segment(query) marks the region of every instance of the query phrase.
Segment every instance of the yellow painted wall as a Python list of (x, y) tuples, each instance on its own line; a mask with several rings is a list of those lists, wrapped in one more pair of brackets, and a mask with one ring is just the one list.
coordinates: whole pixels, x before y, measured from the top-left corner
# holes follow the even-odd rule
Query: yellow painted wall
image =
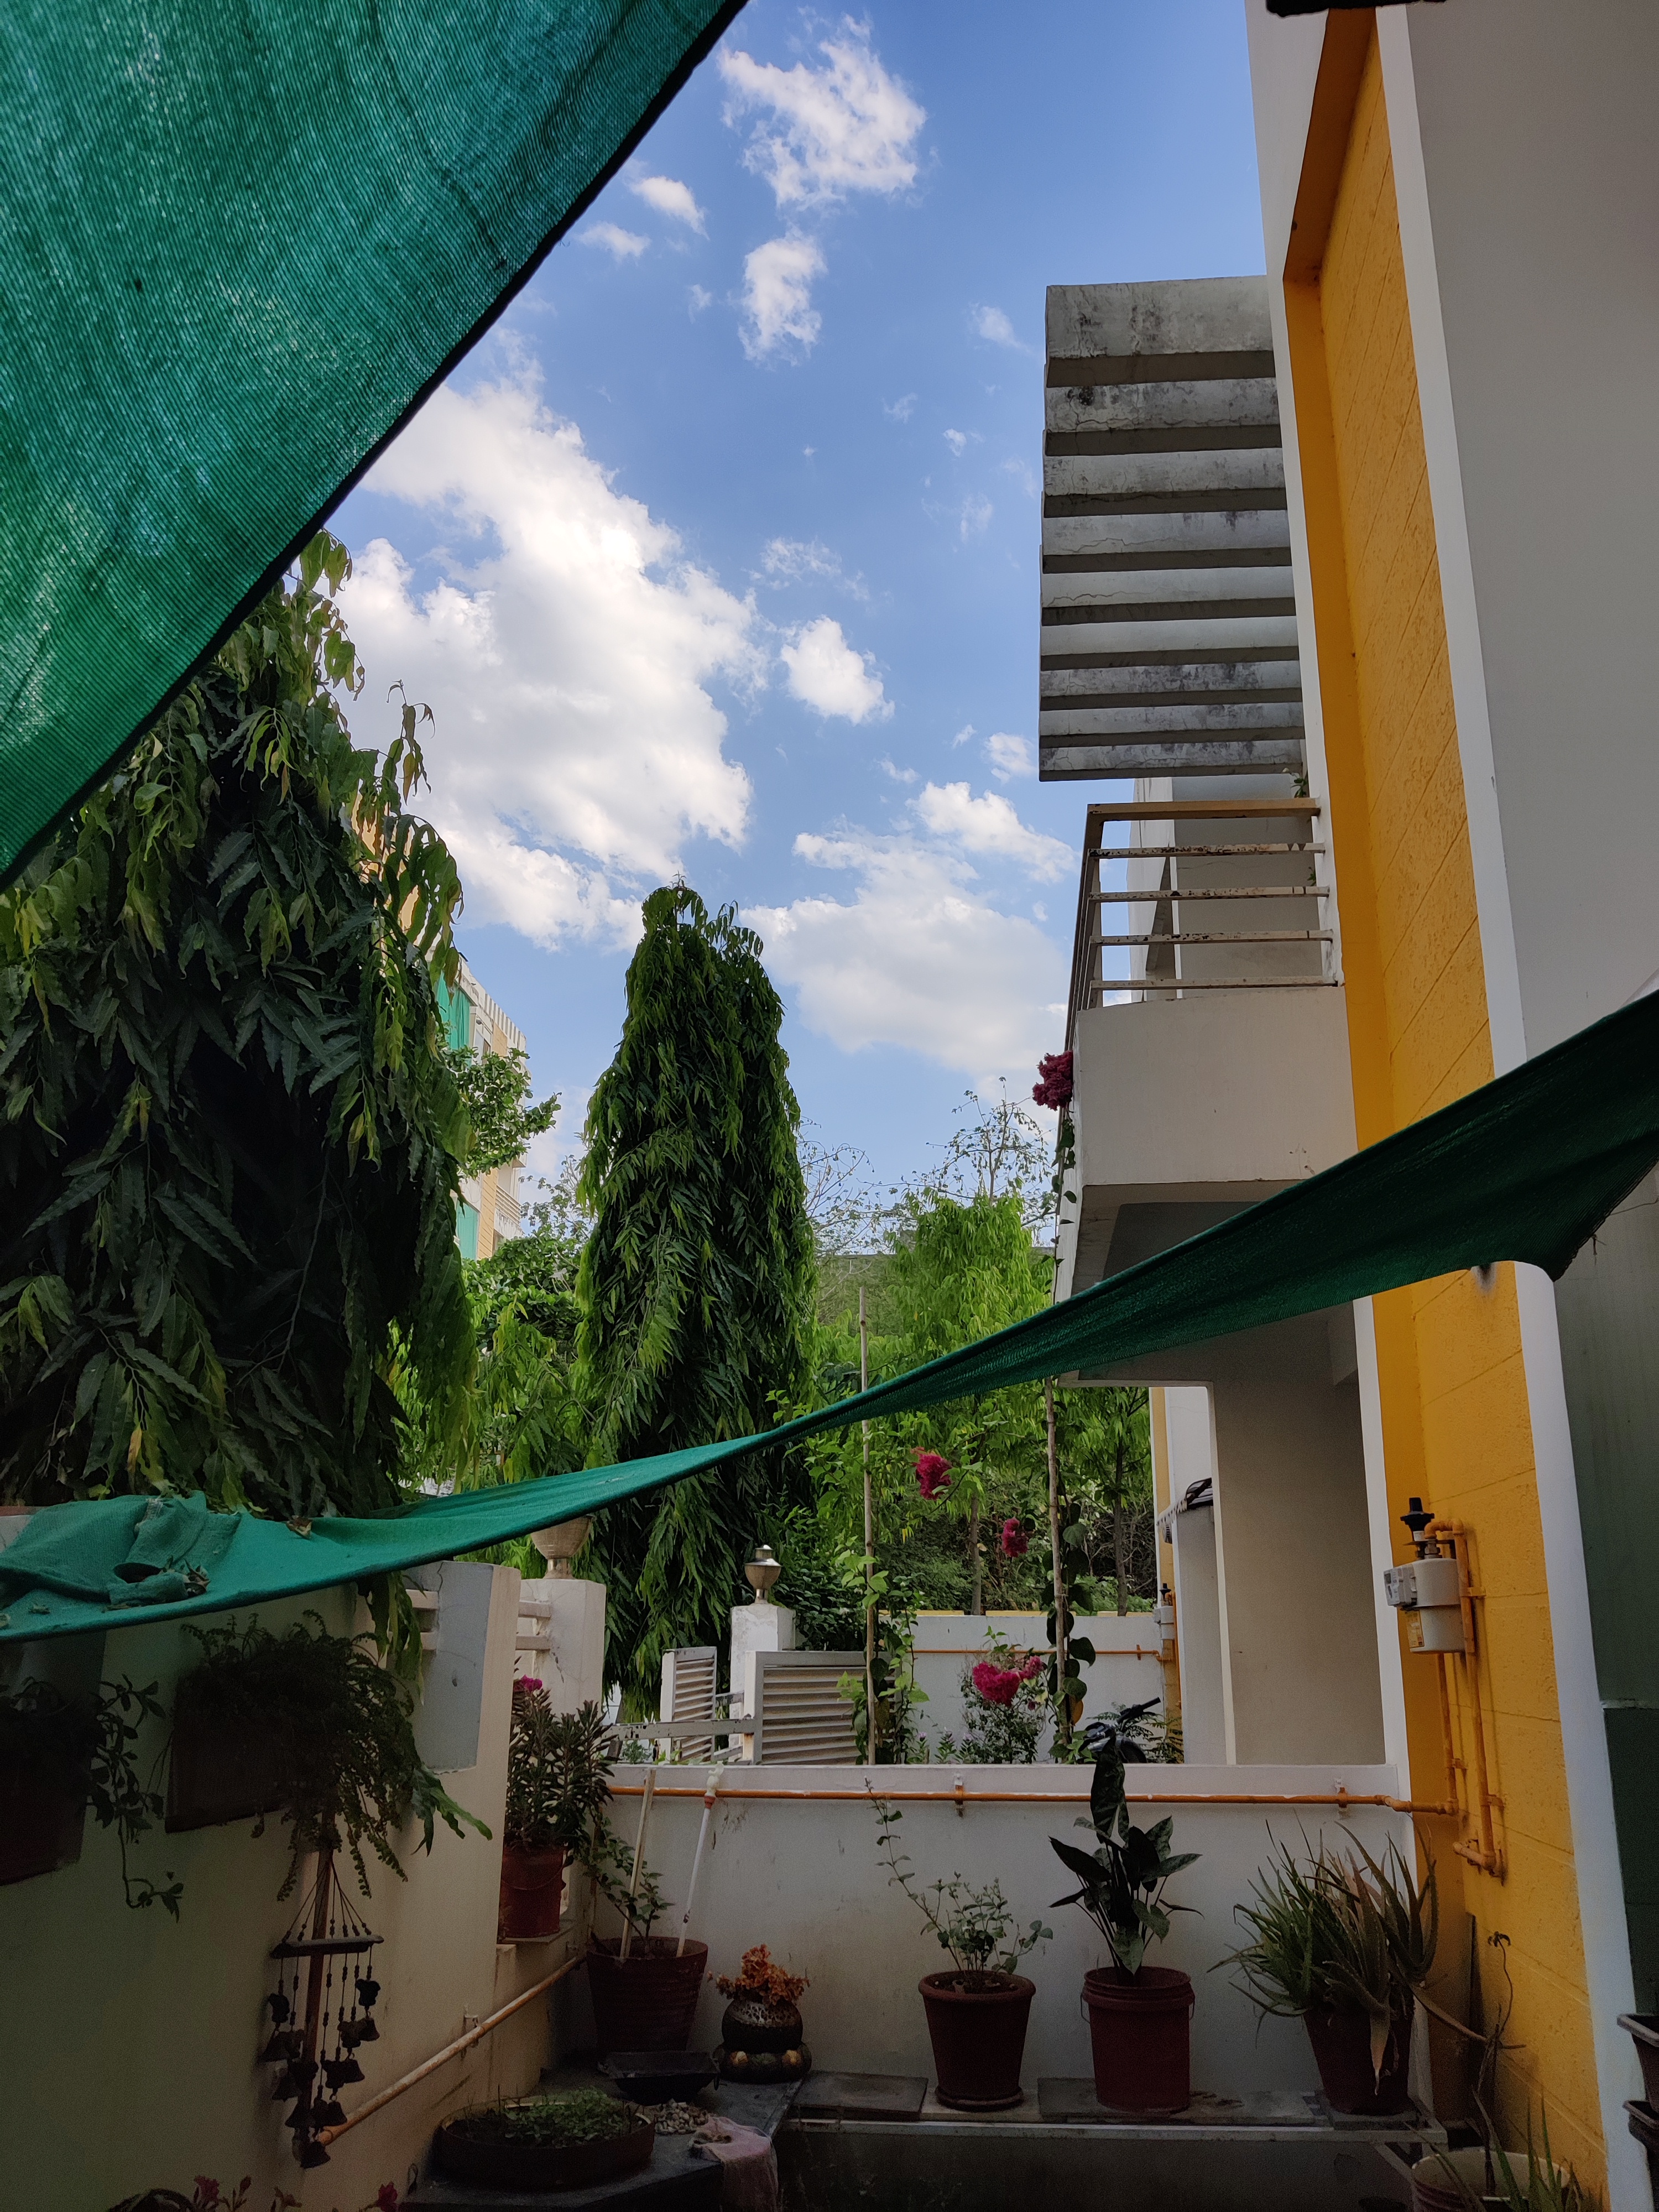
[[(1313, 578), (1328, 777), (1328, 824), (1338, 873), (1358, 1141), (1368, 1145), (1490, 1079), (1493, 1072), (1472, 863), (1383, 86), (1374, 36), (1350, 18), (1347, 70), (1322, 70), (1308, 159), (1332, 164), (1325, 183), (1305, 173), (1285, 289)], [(1600, 2182), (1603, 2158), (1529, 1417), (1512, 1269), (1486, 1294), (1463, 1275), (1395, 1291), (1375, 1302), (1390, 1510), (1397, 1516), (1411, 1494), (1471, 1527), (1483, 1627), (1480, 1666), (1506, 1874), (1501, 1881), (1454, 1855), (1457, 1823), (1430, 1819), (1422, 1825), (1440, 1874), (1445, 1910), (1442, 1996), (1462, 2012), (1474, 1916), (1488, 2026), (1504, 1990), (1493, 1932), (1507, 1934), (1516, 2004), (1498, 2087), (1505, 2133), (1524, 2140), (1527, 2099), (1547, 2098), (1555, 2149)], [(1413, 1793), (1419, 1800), (1443, 1795), (1443, 1737), (1434, 1661), (1404, 1658)], [(1305, 234), (1310, 209), (1328, 220), (1320, 241)], [(1334, 100), (1352, 103), (1348, 128), (1328, 111)], [(1410, 1556), (1406, 1532), (1395, 1523), (1395, 1557)]]

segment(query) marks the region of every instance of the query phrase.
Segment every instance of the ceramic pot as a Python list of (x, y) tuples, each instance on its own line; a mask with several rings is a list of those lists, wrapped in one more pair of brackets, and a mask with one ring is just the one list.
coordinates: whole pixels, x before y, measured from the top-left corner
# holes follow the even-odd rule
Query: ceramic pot
[(1370, 2018), (1361, 2011), (1316, 2007), (1303, 2015), (1327, 2101), (1334, 2113), (1379, 2116), (1404, 2112), (1411, 2106), (1407, 2083), (1409, 2057), (1410, 2020), (1395, 2020), (1389, 2039), (1380, 2074), (1372, 2067)]
[(619, 1937), (593, 1938), (586, 1960), (600, 2057), (614, 2051), (685, 2051), (708, 1956), (706, 1942), (687, 1942), (683, 1956), (676, 1957), (676, 1938), (634, 1938), (628, 1959), (621, 1959)]
[(508, 1844), (503, 1850), (499, 1895), (497, 1941), (506, 1942), (545, 1940), (559, 1933), (564, 1863), (563, 1849), (531, 1850)]
[(953, 1971), (924, 1977), (920, 1984), (933, 2051), (939, 2102), (969, 2111), (1006, 2109), (1024, 2101), (1019, 2076), (1035, 1984), (1021, 1975), (988, 1976), (994, 1986), (979, 1989), (960, 1987), (962, 1978)]
[(1195, 1998), (1190, 1978), (1177, 1970), (1146, 1966), (1133, 1979), (1115, 1968), (1092, 1971), (1085, 1976), (1083, 1996), (1088, 2010), (1097, 2097), (1102, 2105), (1114, 2110), (1139, 2113), (1167, 2113), (1182, 2110), (1190, 2101), (1190, 2022)]
[(811, 2055), (804, 2042), (803, 2022), (798, 2008), (739, 1992), (726, 2006), (721, 2022), (721, 2042), (715, 2057), (723, 2079), (756, 2082), (803, 2080), (811, 2069)]

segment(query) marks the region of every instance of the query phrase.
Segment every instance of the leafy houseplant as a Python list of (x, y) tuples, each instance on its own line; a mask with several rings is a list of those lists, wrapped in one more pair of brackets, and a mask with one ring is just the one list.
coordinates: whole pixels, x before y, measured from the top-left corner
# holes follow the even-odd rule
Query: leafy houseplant
[(951, 1961), (951, 1972), (924, 1976), (919, 1985), (927, 2014), (938, 2075), (939, 2101), (969, 2110), (1000, 2110), (1022, 2102), (1019, 2076), (1034, 1984), (1015, 1971), (1021, 1959), (1053, 1935), (1038, 1919), (1020, 1934), (999, 1881), (975, 1890), (958, 1875), (919, 1887), (908, 1856), (899, 1852), (894, 1831), (903, 1814), (872, 1792), (878, 1827), (878, 1854), (888, 1869), (890, 1884), (902, 1888)]
[(222, 1744), (261, 1740), (270, 1747), (276, 1804), (289, 1829), (292, 1859), (279, 1896), (292, 1893), (305, 1854), (348, 1850), (365, 1895), (369, 1887), (363, 1855), (365, 1843), (380, 1863), (404, 1878), (391, 1838), (412, 1816), (422, 1822), (422, 1847), (429, 1851), (439, 1817), (459, 1836), (466, 1826), (488, 1837), (489, 1829), (451, 1798), (419, 1755), (411, 1725), (413, 1692), (372, 1656), (371, 1638), (334, 1636), (313, 1612), (278, 1636), (252, 1620), (240, 1632), (234, 1618), (220, 1628), (188, 1631), (201, 1649), (201, 1660), (179, 1681), (174, 1706), (173, 1759), (195, 1734)]
[(727, 2080), (752, 2081), (803, 2078), (811, 2069), (811, 2057), (805, 2045), (799, 2001), (808, 1984), (805, 1977), (792, 1974), (772, 1961), (768, 1946), (761, 1945), (746, 1949), (737, 1977), (717, 1977), (716, 1988), (729, 1999), (721, 2023), (721, 2045), (715, 2056), (721, 2073)]
[(475, 2108), (445, 2123), (437, 2131), (434, 2147), (437, 2166), (457, 2179), (531, 2190), (593, 2186), (636, 2172), (648, 2161), (654, 2140), (654, 2124), (637, 2106), (595, 2088)]
[(514, 1683), (498, 1934), (501, 1942), (541, 1940), (557, 1934), (565, 1861), (580, 1851), (610, 1798), (606, 1730), (598, 1706), (590, 1700), (574, 1714), (555, 1715), (542, 1682), (524, 1677)]
[(1170, 1912), (1192, 1909), (1164, 1902), (1169, 1878), (1195, 1861), (1198, 1854), (1170, 1852), (1173, 1819), (1166, 1818), (1146, 1831), (1131, 1825), (1127, 1802), (1124, 1755), (1115, 1732), (1107, 1730), (1097, 1738), (1089, 1816), (1076, 1824), (1094, 1832), (1097, 1848), (1090, 1853), (1051, 1838), (1053, 1850), (1081, 1886), (1055, 1904), (1079, 1904), (1107, 1943), (1114, 1965), (1086, 1974), (1083, 1996), (1089, 2010), (1097, 2094), (1103, 2106), (1139, 2112), (1182, 2110), (1190, 2100), (1190, 2020), (1194, 1992), (1187, 1974), (1145, 1964), (1148, 1945), (1168, 1936)]
[(1225, 1962), (1238, 1967), (1243, 1988), (1264, 2013), (1304, 2020), (1328, 2103), (1342, 2113), (1389, 2113), (1406, 2109), (1410, 2029), (1415, 1999), (1432, 1966), (1438, 1936), (1437, 1888), (1432, 1865), (1419, 1885), (1393, 1841), (1380, 1861), (1356, 1842), (1351, 1856), (1321, 1847), (1305, 1864), (1281, 1844), (1275, 1861), (1253, 1883), (1254, 1901), (1236, 1907), (1236, 1917), (1252, 1939)]
[(654, 1936), (651, 1929), (669, 1906), (653, 1871), (641, 1860), (635, 1873), (635, 1854), (603, 1817), (595, 1820), (582, 1846), (582, 1865), (624, 1923), (625, 1936), (592, 1937), (586, 1963), (600, 2057), (616, 2051), (682, 2051), (686, 2050), (708, 1954), (706, 1942)]
[(30, 1679), (0, 1692), (0, 1883), (19, 1881), (62, 1867), (77, 1855), (82, 1814), (89, 1809), (102, 1827), (117, 1830), (126, 1903), (136, 1909), (159, 1903), (177, 1920), (183, 1885), (169, 1879), (165, 1888), (129, 1873), (127, 1850), (161, 1816), (161, 1798), (143, 1786), (133, 1752), (143, 1722), (163, 1717), (154, 1683), (141, 1689), (125, 1679), (102, 1686), (91, 1703), (67, 1701), (52, 1685)]

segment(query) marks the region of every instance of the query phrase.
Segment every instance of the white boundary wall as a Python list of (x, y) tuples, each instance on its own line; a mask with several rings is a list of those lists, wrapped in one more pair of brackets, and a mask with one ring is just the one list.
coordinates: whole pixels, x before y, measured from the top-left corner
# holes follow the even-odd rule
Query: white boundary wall
[[(911, 1645), (917, 1686), (926, 1693), (927, 1703), (915, 1709), (914, 1720), (931, 1745), (946, 1733), (960, 1742), (966, 1724), (961, 1681), (963, 1662), (990, 1655), (989, 1631), (994, 1630), (1011, 1647), (1047, 1653), (1046, 1615), (1033, 1612), (993, 1612), (981, 1615), (927, 1612), (916, 1616)], [(1095, 1662), (1081, 1670), (1085, 1686), (1085, 1721), (1099, 1717), (1112, 1706), (1164, 1696), (1161, 1632), (1154, 1613), (1078, 1616), (1073, 1633), (1089, 1638), (1097, 1652)], [(1045, 1730), (1039, 1749), (1046, 1749), (1052, 1732)]]
[[(917, 1980), (949, 1962), (877, 1858), (878, 1825), (867, 1800), (775, 1794), (877, 1789), (939, 1794), (932, 1803), (902, 1802), (897, 1838), (922, 1886), (958, 1872), (976, 1886), (999, 1878), (1018, 1919), (1042, 1918), (1056, 1936), (1026, 1964), (1036, 1987), (1025, 2055), (1025, 2087), (1044, 2075), (1083, 2076), (1090, 2073), (1089, 2036), (1079, 2014), (1083, 1973), (1107, 1960), (1100, 1938), (1079, 1908), (1049, 1909), (1074, 1884), (1049, 1848), (1049, 1836), (1088, 1846), (1073, 1823), (1083, 1812), (1091, 1770), (1048, 1765), (969, 1768), (967, 1802), (957, 1813), (951, 1771), (934, 1767), (725, 1769), (690, 1934), (709, 1943), (709, 1975), (735, 1973), (744, 1949), (764, 1942), (781, 1963), (811, 1979), (802, 2006), (807, 2040), (820, 2069), (933, 2075)], [(1409, 1821), (1382, 1807), (1279, 1806), (1194, 1802), (1207, 1795), (1397, 1795), (1392, 1767), (1147, 1767), (1131, 1776), (1131, 1787), (1156, 1789), (1171, 1802), (1131, 1808), (1138, 1826), (1174, 1814), (1173, 1848), (1203, 1855), (1171, 1883), (1170, 1899), (1198, 1909), (1179, 1917), (1155, 1961), (1189, 1972), (1198, 1991), (1194, 2028), (1194, 2085), (1218, 2094), (1318, 2086), (1300, 2021), (1259, 2018), (1217, 1963), (1241, 1941), (1231, 1911), (1279, 1836), (1299, 1850), (1304, 1838), (1354, 1837), (1378, 1853), (1391, 1834), (1409, 1850)], [(702, 1813), (702, 1775), (659, 1771), (646, 1856), (675, 1905), (656, 1932), (677, 1933)], [(630, 1844), (636, 1831), (644, 1768), (618, 1769), (616, 1824)], [(691, 2047), (714, 2047), (725, 2002), (706, 1980)], [(1055, 1803), (976, 1802), (975, 1793), (1034, 1793)], [(582, 2033), (573, 2006), (568, 2033)], [(614, 1923), (602, 1905), (601, 1930)]]

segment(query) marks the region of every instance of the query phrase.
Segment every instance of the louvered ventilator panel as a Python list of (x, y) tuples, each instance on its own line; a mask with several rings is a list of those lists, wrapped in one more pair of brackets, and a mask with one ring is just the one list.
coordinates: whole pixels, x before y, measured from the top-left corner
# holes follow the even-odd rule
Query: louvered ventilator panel
[(751, 1654), (753, 1698), (749, 1708), (757, 1722), (752, 1740), (757, 1764), (850, 1765), (856, 1763), (853, 1705), (837, 1688), (843, 1675), (862, 1673), (863, 1652), (762, 1651)]
[[(659, 1717), (664, 1723), (681, 1723), (714, 1718), (717, 1683), (718, 1651), (716, 1646), (681, 1648), (663, 1655)], [(713, 1737), (680, 1740), (668, 1754), (684, 1762), (703, 1762), (714, 1756)]]

